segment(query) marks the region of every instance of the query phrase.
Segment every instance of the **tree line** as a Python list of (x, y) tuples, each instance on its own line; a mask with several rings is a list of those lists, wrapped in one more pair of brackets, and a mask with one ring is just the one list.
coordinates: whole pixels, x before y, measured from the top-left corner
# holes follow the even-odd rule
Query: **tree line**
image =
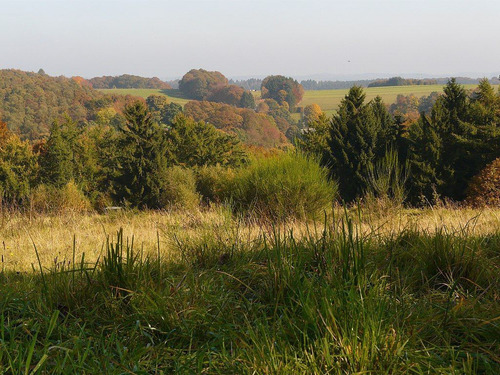
[[(368, 103), (362, 87), (353, 86), (342, 101), (337, 114), (330, 119), (323, 116), (309, 124), (309, 129), (298, 142), (302, 148), (321, 155), (322, 161), (330, 170), (332, 176), (338, 180), (342, 200), (352, 202), (373, 190), (375, 194), (395, 194), (394, 189), (403, 184), (406, 192), (404, 199), (409, 203), (436, 202), (436, 198), (445, 198), (455, 201), (464, 201), (472, 189), (471, 182), (481, 171), (500, 157), (500, 99), (487, 79), (482, 80), (476, 90), (470, 94), (452, 78), (444, 88), (444, 94), (437, 97), (429, 113), (422, 112), (417, 120), (409, 124), (405, 123), (401, 117), (391, 115), (379, 97)], [(489, 189), (498, 196), (500, 192), (499, 171), (489, 179)]]
[[(330, 179), (338, 182), (340, 200), (350, 203), (367, 196), (388, 196), (413, 205), (436, 202), (442, 198), (458, 201), (468, 200), (472, 191), (500, 192), (497, 168), (500, 151), (500, 99), (487, 80), (482, 80), (476, 91), (468, 92), (452, 78), (445, 87), (443, 94), (433, 98), (429, 108), (412, 121), (390, 111), (380, 98), (367, 102), (363, 88), (354, 85), (342, 101), (337, 113), (329, 119), (316, 104), (305, 107), (300, 122), (292, 119), (291, 114), (301, 97), (303, 88), (293, 79), (281, 76), (271, 76), (262, 83), (263, 98), (254, 109), (204, 100), (188, 102), (184, 108), (158, 95), (126, 104), (120, 114), (99, 99), (94, 100), (96, 121), (89, 123), (78, 122), (68, 116), (54, 120), (46, 137), (30, 141), (21, 137), (3, 121), (0, 126), (0, 192), (3, 202), (17, 207), (72, 198), (98, 207), (113, 204), (154, 208), (164, 207), (194, 192), (199, 168), (217, 167), (216, 176), (226, 175), (222, 170), (238, 170), (251, 159), (250, 154), (278, 154), (283, 151), (262, 152), (259, 147), (291, 149), (291, 141), (304, 152), (319, 156), (321, 164), (329, 170)], [(204, 85), (190, 85), (206, 91), (204, 95), (212, 95), (214, 89), (229, 86), (209, 83), (212, 78), (227, 83), (221, 75), (208, 72)], [(218, 184), (212, 177), (212, 187)]]

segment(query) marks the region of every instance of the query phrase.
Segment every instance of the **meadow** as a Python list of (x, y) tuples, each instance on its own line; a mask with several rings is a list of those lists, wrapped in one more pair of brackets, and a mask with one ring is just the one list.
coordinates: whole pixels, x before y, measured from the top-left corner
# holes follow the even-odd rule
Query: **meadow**
[(437, 207), (418, 210), (393, 207), (379, 212), (375, 207), (336, 207), (323, 218), (278, 224), (257, 218), (239, 218), (221, 205), (186, 211), (122, 211), (106, 214), (69, 212), (58, 215), (31, 215), (3, 212), (0, 231), (3, 247), (0, 290), (0, 374), (56, 373), (157, 374), (365, 374), (372, 373), (403, 374), (497, 374), (500, 370), (500, 295), (500, 210)]
[[(407, 95), (413, 94), (419, 98), (423, 96), (427, 96), (433, 92), (442, 93), (444, 85), (413, 85), (409, 86), (403, 86), (381, 87), (366, 88), (365, 91), (367, 100), (370, 100), (380, 95), (386, 104), (391, 104), (395, 102), (398, 94)], [(310, 104), (316, 103), (330, 116), (338, 107), (341, 101), (349, 91), (348, 89), (338, 89), (334, 90), (306, 90), (303, 99), (299, 105), (306, 106)], [(146, 98), (151, 94), (165, 95), (173, 102), (183, 105), (190, 100), (184, 99), (178, 90), (135, 89), (104, 89), (99, 91), (117, 94), (132, 95)], [(468, 90), (474, 89), (478, 86), (474, 84), (463, 85)], [(253, 92), (256, 99), (260, 98), (260, 92)], [(498, 85), (494, 85), (495, 90), (498, 90)]]
[(178, 104), (183, 106), (191, 99), (186, 99), (179, 90), (173, 89), (168, 90), (162, 89), (99, 89), (98, 91), (105, 93), (113, 94), (126, 95), (130, 95), (146, 99), (149, 95), (159, 95), (166, 96), (170, 101)]

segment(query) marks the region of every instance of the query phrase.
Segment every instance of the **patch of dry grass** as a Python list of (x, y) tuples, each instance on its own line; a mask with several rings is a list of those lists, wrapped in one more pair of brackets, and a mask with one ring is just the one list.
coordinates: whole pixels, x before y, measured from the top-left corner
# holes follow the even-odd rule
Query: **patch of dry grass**
[[(181, 240), (211, 238), (222, 240), (237, 237), (247, 243), (270, 233), (274, 227), (258, 221), (241, 220), (232, 216), (229, 211), (221, 207), (215, 207), (210, 209), (137, 212), (127, 211), (108, 214), (96, 214), (67, 213), (58, 216), (40, 215), (31, 217), (15, 213), (4, 213), (0, 218), (0, 247), (1, 262), (0, 269), (20, 271), (29, 271), (37, 261), (34, 249), (34, 243), (39, 253), (41, 262), (44, 267), (50, 267), (55, 262), (70, 261), (73, 256), (73, 238), (75, 242), (75, 257), (78, 261), (85, 252), (85, 261), (94, 262), (102, 255), (108, 235), (112, 240), (120, 228), (129, 236), (134, 236), (136, 250), (156, 253), (159, 245), (162, 257), (174, 260), (180, 255), (177, 250), (176, 241)], [(401, 209), (397, 208), (381, 209), (371, 207), (359, 210), (358, 218), (361, 231), (367, 233), (398, 233), (406, 229), (416, 229), (432, 232), (437, 228), (443, 228), (449, 233), (460, 232), (466, 229), (467, 233), (481, 235), (498, 232), (500, 227), (500, 208), (477, 209), (455, 208)], [(292, 222), (283, 225), (282, 230), (292, 229), (297, 237), (322, 227), (320, 218), (316, 223)], [(343, 209), (337, 208), (329, 216), (341, 219)]]

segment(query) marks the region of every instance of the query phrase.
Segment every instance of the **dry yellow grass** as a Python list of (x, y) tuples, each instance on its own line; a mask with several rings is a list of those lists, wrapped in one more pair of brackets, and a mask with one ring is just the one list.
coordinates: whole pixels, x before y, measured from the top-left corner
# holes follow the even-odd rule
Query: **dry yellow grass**
[[(18, 214), (3, 214), (0, 218), (0, 234), (2, 263), (0, 267), (6, 270), (29, 271), (37, 262), (33, 244), (37, 247), (42, 265), (48, 268), (56, 262), (72, 260), (73, 253), (73, 235), (76, 243), (76, 259), (80, 260), (83, 252), (87, 261), (93, 262), (101, 255), (108, 235), (113, 238), (121, 227), (126, 237), (134, 238), (135, 250), (156, 253), (159, 239), (162, 256), (174, 259), (180, 255), (175, 245), (176, 239), (193, 240), (214, 237), (220, 241), (228, 241), (237, 237), (244, 241), (251, 241), (269, 231), (271, 227), (257, 223), (245, 223), (232, 217), (230, 213), (220, 207), (193, 211), (136, 212), (125, 212), (102, 215), (94, 213), (87, 214), (69, 213), (57, 216), (40, 215), (32, 217)], [(353, 216), (361, 219), (360, 228), (363, 233), (396, 233), (406, 229), (419, 229), (432, 232), (437, 228), (443, 228), (450, 233), (460, 233), (464, 228), (471, 234), (499, 233), (500, 229), (500, 208), (479, 209), (451, 208), (429, 208), (424, 210), (410, 209), (395, 209), (381, 212), (371, 209), (361, 210), (359, 215), (353, 209)], [(295, 235), (299, 236), (314, 229), (313, 223), (294, 222), (283, 225), (286, 229), (293, 228)], [(336, 221), (342, 217), (343, 209), (336, 209), (333, 217)], [(318, 223), (318, 229), (323, 224)]]

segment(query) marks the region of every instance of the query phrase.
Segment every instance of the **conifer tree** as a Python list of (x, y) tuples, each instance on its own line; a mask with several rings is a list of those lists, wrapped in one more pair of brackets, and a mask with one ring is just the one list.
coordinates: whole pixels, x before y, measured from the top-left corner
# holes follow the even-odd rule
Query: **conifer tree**
[(244, 92), (243, 93), (240, 102), (240, 106), (241, 108), (245, 108), (254, 109), (255, 107), (255, 99), (251, 92), (247, 91), (246, 91)]
[(125, 109), (126, 124), (120, 128), (121, 138), (120, 142), (121, 154), (118, 161), (117, 172), (114, 187), (114, 195), (117, 200), (122, 200), (134, 207), (159, 208), (162, 191), (165, 185), (165, 174), (168, 163), (168, 150), (164, 131), (158, 124), (154, 122), (144, 103), (136, 102)]
[(439, 170), (441, 163), (442, 141), (438, 133), (426, 115), (422, 113), (418, 121), (411, 126), (409, 134), (410, 150), (410, 156), (409, 160), (410, 168), (410, 199), (415, 203), (419, 203), (423, 199), (431, 200), (434, 193), (439, 190), (443, 182), (439, 177)]
[(370, 105), (364, 103), (366, 96), (361, 87), (353, 86), (341, 103), (338, 112), (332, 119), (328, 144), (327, 152), (323, 159), (329, 165), (333, 175), (339, 182), (341, 196), (346, 201), (351, 201), (360, 196), (366, 189), (366, 177), (376, 158), (377, 146), (377, 139), (380, 129)]
[(377, 96), (371, 103), (371, 108), (378, 131), (376, 155), (377, 159), (383, 158), (386, 153), (390, 150), (398, 149), (397, 143), (400, 139), (399, 128), (383, 102), (381, 97)]
[[(73, 158), (73, 152), (71, 146), (71, 138), (69, 138), (69, 134), (65, 134), (63, 130), (63, 125), (59, 124), (56, 120), (51, 127), (49, 137), (45, 145), (40, 158), (41, 174), (42, 182), (52, 185), (59, 188), (65, 185), (74, 177), (73, 173), (74, 169)], [(73, 133), (73, 128), (72, 128), (69, 133)]]

